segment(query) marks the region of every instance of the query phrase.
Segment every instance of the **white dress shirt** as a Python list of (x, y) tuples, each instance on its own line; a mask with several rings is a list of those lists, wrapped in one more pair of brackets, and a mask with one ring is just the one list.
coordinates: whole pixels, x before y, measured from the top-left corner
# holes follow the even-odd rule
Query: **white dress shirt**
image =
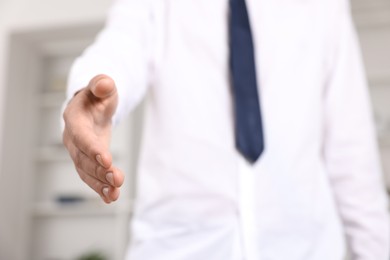
[(127, 260), (204, 260), (343, 260), (348, 247), (354, 260), (389, 260), (389, 219), (379, 163), (367, 88), (357, 41), (347, 2), (338, 0), (247, 0), (255, 46), (259, 92), (264, 127), (265, 149), (260, 159), (253, 165), (248, 164), (236, 151), (234, 137), (232, 103), (229, 81), (228, 53), (228, 0), (117, 0), (110, 13), (106, 26), (95, 41), (74, 64), (69, 80), (68, 97), (87, 84), (92, 77), (101, 73), (111, 76), (116, 82), (119, 93), (119, 105), (115, 118), (116, 123), (148, 94), (144, 132), (140, 161), (135, 212), (131, 224), (131, 240)]

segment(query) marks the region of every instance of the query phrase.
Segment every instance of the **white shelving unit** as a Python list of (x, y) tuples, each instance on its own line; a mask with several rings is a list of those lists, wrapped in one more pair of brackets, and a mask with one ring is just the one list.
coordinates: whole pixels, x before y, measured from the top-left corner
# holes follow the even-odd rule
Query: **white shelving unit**
[(71, 28), (59, 28), (55, 30), (42, 30), (15, 33), (11, 38), (13, 49), (11, 53), (9, 101), (7, 107), (9, 111), (16, 109), (8, 119), (6, 134), (9, 142), (8, 146), (23, 152), (11, 154), (5, 160), (4, 168), (20, 175), (21, 202), (20, 208), (22, 213), (21, 222), (21, 259), (42, 260), (48, 259), (65, 260), (76, 259), (82, 255), (94, 252), (100, 252), (108, 259), (123, 259), (128, 241), (128, 225), (132, 210), (133, 188), (142, 115), (142, 108), (138, 109), (113, 132), (112, 150), (114, 163), (126, 173), (126, 180), (122, 189), (120, 200), (107, 206), (86, 184), (81, 181), (62, 143), (61, 116), (62, 105), (65, 99), (66, 79), (72, 62), (94, 38), (100, 26), (95, 24)]

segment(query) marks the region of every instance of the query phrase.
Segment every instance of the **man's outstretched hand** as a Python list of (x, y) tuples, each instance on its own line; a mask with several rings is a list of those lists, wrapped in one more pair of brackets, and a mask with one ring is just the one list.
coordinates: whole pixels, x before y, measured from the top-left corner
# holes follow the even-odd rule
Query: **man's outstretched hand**
[(114, 81), (109, 77), (105, 75), (98, 75), (91, 80), (88, 86), (77, 93), (68, 104), (63, 114), (65, 125), (63, 136), (63, 141), (73, 161), (79, 175), (82, 180), (101, 196), (101, 197), (107, 204), (118, 199), (120, 192), (119, 187), (123, 184), (124, 176), (120, 170), (112, 165), (112, 157), (109, 151), (112, 123), (112, 117), (116, 109), (118, 102), (118, 96)]

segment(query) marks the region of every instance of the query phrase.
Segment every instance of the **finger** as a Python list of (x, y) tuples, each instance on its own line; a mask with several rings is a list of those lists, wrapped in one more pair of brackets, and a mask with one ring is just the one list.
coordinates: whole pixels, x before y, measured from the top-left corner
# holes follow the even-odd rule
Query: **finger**
[(95, 123), (99, 125), (106, 125), (111, 123), (111, 119), (116, 109), (118, 102), (118, 98), (116, 86), (114, 81), (109, 77), (105, 75), (99, 75), (91, 80), (87, 88), (85, 93), (91, 103), (95, 108), (91, 111), (94, 119)]
[(101, 74), (95, 77), (89, 82), (88, 87), (92, 94), (96, 97), (101, 99), (106, 98), (107, 98), (116, 94), (116, 88), (113, 79), (106, 75)]
[(110, 123), (117, 106), (118, 100), (117, 90), (114, 81), (109, 77), (105, 75), (100, 75), (95, 77), (89, 82), (88, 86), (76, 92), (66, 108), (64, 112), (64, 119), (66, 124), (68, 120), (78, 115), (84, 115), (88, 114), (93, 116), (93, 120), (101, 125), (106, 125)]
[(91, 111), (93, 115), (95, 123), (99, 125), (106, 125), (111, 124), (111, 119), (115, 112), (116, 108), (118, 104), (118, 96), (116, 87), (114, 81), (110, 78), (106, 76), (104, 78), (103, 76), (97, 79), (99, 80), (94, 79), (90, 82), (89, 87), (89, 91), (86, 93), (89, 100), (94, 105), (94, 109)]
[[(80, 169), (87, 173), (93, 177), (107, 184), (111, 185), (115, 187), (119, 187), (123, 184), (124, 180), (124, 176), (122, 172), (118, 169), (112, 166), (108, 168), (103, 167), (100, 163), (98, 163), (94, 160), (92, 160), (84, 153), (75, 146), (72, 142), (64, 141), (65, 145), (69, 152), (70, 156), (74, 163), (76, 169)], [(66, 136), (68, 132), (64, 131), (64, 136)]]
[(122, 186), (124, 182), (125, 178), (125, 176), (123, 172), (118, 168), (117, 167), (113, 167), (113, 173), (114, 185), (112, 186), (117, 187), (118, 187), (118, 188)]
[(78, 169), (78, 173), (81, 179), (92, 189), (97, 193), (98, 193), (101, 198), (107, 203), (109, 203), (115, 201), (119, 198), (120, 192), (119, 188), (117, 188), (110, 186), (91, 176), (87, 173), (83, 171), (80, 169)]
[[(72, 126), (72, 124), (68, 124), (65, 129), (63, 135), (64, 143), (68, 149), (74, 149), (73, 146), (74, 146), (88, 157), (89, 157), (91, 161), (95, 162), (107, 169), (111, 167), (112, 163), (112, 158), (111, 154), (108, 149), (106, 142), (103, 142), (100, 140), (105, 138), (109, 139), (109, 137), (99, 137), (94, 134), (89, 127)], [(76, 156), (72, 159), (78, 159)]]
[(68, 105), (64, 112), (65, 130), (67, 130), (68, 138), (72, 142), (92, 160), (96, 161), (106, 168), (111, 167), (111, 156), (108, 150), (108, 146), (111, 135), (111, 119), (115, 109), (117, 102), (115, 98), (104, 105), (104, 102), (94, 101), (89, 98), (92, 94), (85, 94), (87, 90), (83, 90), (82, 93), (75, 97), (73, 102)]
[[(107, 169), (111, 166), (112, 162), (112, 157), (105, 145), (100, 142), (96, 135), (87, 130), (83, 129), (76, 131), (70, 127), (65, 128), (63, 135), (63, 141), (65, 145), (69, 151), (73, 151), (74, 147), (76, 148), (87, 156), (93, 161), (97, 163), (103, 167)], [(71, 158), (75, 161), (78, 157)], [(77, 133), (71, 133), (72, 130)]]

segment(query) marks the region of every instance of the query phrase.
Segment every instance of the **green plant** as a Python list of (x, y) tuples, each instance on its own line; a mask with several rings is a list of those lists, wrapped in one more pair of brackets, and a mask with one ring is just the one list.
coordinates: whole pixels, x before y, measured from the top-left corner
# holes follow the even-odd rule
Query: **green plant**
[(79, 258), (76, 259), (78, 260), (107, 260), (106, 256), (103, 254), (99, 252), (92, 252), (88, 253), (79, 257)]

